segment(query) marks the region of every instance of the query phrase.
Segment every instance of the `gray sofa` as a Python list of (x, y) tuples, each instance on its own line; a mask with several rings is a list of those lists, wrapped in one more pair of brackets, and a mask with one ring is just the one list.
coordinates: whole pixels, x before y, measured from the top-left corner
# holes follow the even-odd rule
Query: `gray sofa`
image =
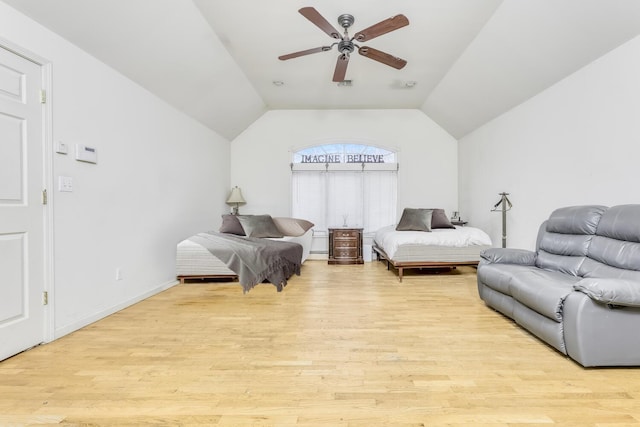
[(490, 307), (513, 319), (516, 323), (564, 354), (586, 367), (597, 366), (625, 366), (640, 365), (640, 205), (622, 205), (609, 208), (602, 206), (577, 206), (558, 209), (540, 226), (535, 251), (491, 248), (483, 252), (477, 273), (478, 288), (481, 299)]

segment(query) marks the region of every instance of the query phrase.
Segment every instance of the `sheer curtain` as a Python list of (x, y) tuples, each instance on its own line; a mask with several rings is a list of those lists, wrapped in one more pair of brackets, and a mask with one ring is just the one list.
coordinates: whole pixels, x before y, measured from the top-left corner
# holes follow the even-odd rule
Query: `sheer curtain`
[(365, 232), (374, 232), (383, 227), (389, 225), (396, 223), (397, 201), (397, 171), (363, 171), (364, 179), (363, 203), (367, 208), (364, 213), (364, 226)]
[(397, 191), (397, 170), (369, 170), (358, 165), (361, 170), (292, 170), (292, 216), (307, 219), (315, 223), (315, 231), (323, 231), (331, 227), (343, 226), (345, 222), (349, 227), (363, 227), (365, 233), (374, 232), (384, 226), (396, 223)]
[(326, 216), (327, 197), (326, 196), (326, 172), (322, 171), (294, 171), (292, 178), (292, 216), (294, 217), (306, 219), (314, 223), (316, 231), (327, 230), (328, 226)]

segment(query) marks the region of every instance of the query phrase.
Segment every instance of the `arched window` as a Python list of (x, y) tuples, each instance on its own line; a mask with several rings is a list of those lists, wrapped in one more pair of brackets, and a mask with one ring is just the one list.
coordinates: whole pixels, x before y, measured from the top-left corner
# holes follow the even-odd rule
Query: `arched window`
[(294, 152), (291, 165), (292, 173), (292, 216), (305, 218), (315, 222), (315, 231), (322, 231), (335, 226), (363, 227), (365, 232), (374, 232), (382, 227), (396, 222), (397, 186), (397, 178), (398, 164), (395, 152), (374, 146), (354, 143), (337, 143), (310, 147)]

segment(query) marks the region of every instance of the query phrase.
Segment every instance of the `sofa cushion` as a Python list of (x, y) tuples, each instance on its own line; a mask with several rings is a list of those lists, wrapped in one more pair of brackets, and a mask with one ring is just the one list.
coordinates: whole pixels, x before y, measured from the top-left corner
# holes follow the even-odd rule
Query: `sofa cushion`
[(602, 215), (608, 208), (604, 206), (594, 205), (588, 206), (576, 206), (560, 208), (552, 212), (547, 223), (546, 229), (550, 232), (566, 234), (595, 234), (597, 227)]
[(597, 228), (596, 234), (600, 236), (608, 237), (619, 240), (635, 242), (640, 244), (640, 221), (637, 220), (640, 218), (640, 205), (620, 205), (609, 208), (603, 215)]
[(541, 269), (563, 273), (569, 275), (576, 276), (580, 273), (580, 268), (586, 258), (583, 256), (566, 256), (549, 253), (543, 250), (539, 250), (536, 260), (536, 266)]
[(619, 268), (608, 265), (587, 257), (581, 266), (579, 276), (586, 278), (614, 278), (635, 281), (640, 284), (640, 271)]
[(525, 266), (513, 264), (481, 264), (477, 271), (477, 278), (478, 282), (482, 283), (486, 286), (499, 292), (510, 296), (511, 292), (510, 285), (512, 277), (530, 269), (536, 267)]
[(589, 245), (594, 235), (581, 235), (563, 234), (545, 231), (543, 232), (539, 241), (539, 249), (552, 254), (570, 256), (586, 256), (588, 251)]
[(564, 300), (568, 294), (574, 291), (573, 285), (578, 282), (581, 278), (554, 271), (547, 271), (534, 268), (530, 268), (515, 275), (511, 278), (510, 289), (511, 295), (519, 302), (525, 306), (549, 318), (558, 322), (562, 322), (562, 307)]
[(588, 255), (591, 258), (602, 263), (618, 268), (634, 270), (640, 270), (640, 243), (619, 240), (607, 237), (599, 236), (594, 236), (593, 240), (589, 248)]

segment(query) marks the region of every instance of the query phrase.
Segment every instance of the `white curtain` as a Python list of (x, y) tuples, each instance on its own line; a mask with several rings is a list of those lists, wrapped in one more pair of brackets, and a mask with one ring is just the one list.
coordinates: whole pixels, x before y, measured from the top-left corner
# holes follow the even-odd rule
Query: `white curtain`
[(333, 171), (327, 173), (327, 222), (328, 226), (340, 226), (347, 225), (353, 227), (363, 227), (364, 221), (363, 213), (364, 209), (362, 197), (363, 189), (363, 173), (351, 171)]
[(364, 189), (363, 193), (364, 199), (363, 203), (366, 208), (364, 218), (364, 226), (365, 232), (374, 232), (382, 227), (396, 223), (397, 201), (397, 171), (364, 171)]
[(316, 225), (315, 230), (320, 231), (326, 230), (330, 227), (348, 226), (364, 228), (365, 233), (374, 232), (381, 227), (396, 223), (397, 189), (397, 170), (374, 168), (367, 170), (358, 165), (360, 170), (351, 167), (347, 170), (330, 169), (318, 170), (292, 170), (292, 216), (310, 220)]
[(292, 177), (292, 217), (307, 219), (315, 224), (315, 230), (327, 230), (328, 226), (326, 218), (326, 172), (320, 171), (295, 171)]

